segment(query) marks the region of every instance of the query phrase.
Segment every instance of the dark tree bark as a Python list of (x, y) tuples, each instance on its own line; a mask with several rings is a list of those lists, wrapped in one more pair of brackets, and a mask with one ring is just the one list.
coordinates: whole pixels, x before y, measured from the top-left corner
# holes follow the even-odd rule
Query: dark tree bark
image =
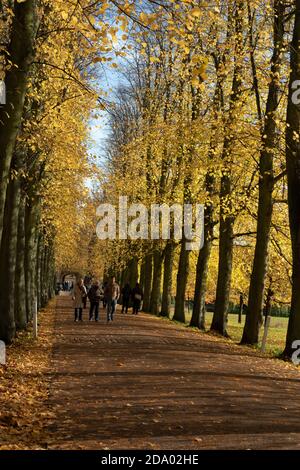
[(177, 276), (177, 283), (175, 305), (175, 309), (174, 313), (173, 320), (185, 323), (186, 318), (185, 313), (185, 298), (189, 269), (189, 264), (190, 252), (186, 248), (186, 239), (183, 235), (181, 242), (180, 255)]
[(163, 286), (162, 301), (160, 315), (166, 317), (170, 317), (171, 311), (171, 301), (172, 289), (173, 271), (174, 255), (175, 245), (173, 240), (169, 240), (166, 245), (165, 249), (164, 264)]
[(154, 252), (153, 257), (153, 275), (152, 288), (150, 302), (150, 309), (151, 313), (155, 315), (159, 315), (161, 298), (161, 291), (162, 269), (163, 255), (158, 247)]
[(45, 245), (45, 241), (43, 239), (40, 261), (41, 265), (39, 270), (40, 272), (40, 286), (39, 301), (41, 308), (45, 307), (49, 299), (49, 285), (51, 273), (50, 264), (51, 247), (49, 244)]
[(150, 312), (151, 290), (152, 292), (153, 271), (153, 258), (152, 254), (150, 254), (145, 257), (145, 277), (144, 292), (143, 307), (143, 311), (148, 312)]
[[(233, 252), (233, 236), (234, 216), (225, 216), (221, 211), (219, 246), (219, 264), (216, 297), (214, 314), (211, 326), (211, 330), (215, 331), (226, 337), (227, 335), (227, 318), (231, 283)], [(230, 180), (223, 176), (222, 179), (221, 198), (231, 193), (231, 188)]]
[(138, 281), (138, 260), (135, 256), (133, 259), (131, 259), (128, 265), (128, 281), (132, 289), (134, 287)]
[(265, 280), (268, 268), (268, 251), (273, 209), (273, 192), (274, 186), (273, 165), (274, 151), (276, 147), (276, 118), (275, 113), (278, 107), (280, 96), (280, 83), (279, 76), (282, 57), (282, 53), (284, 34), (284, 18), (285, 8), (283, 0), (275, 0), (274, 5), (274, 42), (273, 53), (271, 61), (271, 80), (269, 86), (262, 140), (263, 145), (260, 156), (259, 171), (259, 197), (257, 219), (257, 234), (254, 257), (253, 267), (250, 282), (246, 320), (241, 343), (254, 345), (258, 343), (259, 331), (262, 324), (262, 316), (265, 286)]
[(244, 2), (239, 0), (234, 3), (234, 10), (233, 14), (234, 22), (235, 46), (234, 57), (234, 67), (231, 97), (229, 107), (229, 114), (226, 125), (231, 131), (227, 131), (225, 135), (222, 159), (225, 167), (222, 172), (220, 194), (220, 217), (219, 260), (215, 307), (212, 323), (211, 330), (218, 332), (222, 335), (227, 336), (227, 320), (232, 272), (233, 248), (233, 230), (235, 219), (231, 200), (232, 194), (232, 176), (233, 158), (232, 154), (234, 146), (234, 127), (236, 120), (237, 107), (242, 93), (242, 87), (243, 65), (241, 58), (243, 49), (243, 26)]
[(238, 323), (241, 324), (242, 322), (242, 318), (244, 306), (244, 298), (243, 294), (240, 294), (239, 308), (238, 317)]
[(145, 285), (145, 275), (146, 271), (145, 260), (143, 259), (141, 264), (139, 280), (139, 283), (142, 290), (144, 293)]
[(38, 230), (37, 230), (39, 218), (39, 201), (32, 201), (32, 203), (26, 207), (25, 218), (25, 273), (26, 295), (26, 308), (27, 322), (32, 320), (35, 303), (37, 299), (36, 278), (37, 247), (38, 235)]
[(36, 0), (27, 0), (24, 2), (14, 2), (14, 17), (11, 31), (11, 38), (8, 50), (8, 56), (13, 65), (7, 73), (5, 78), (6, 90), (6, 97), (7, 105), (0, 107), (0, 241), (2, 236), (4, 212), (7, 186), (9, 181), (9, 172), (18, 133), (20, 128), (26, 92), (28, 77), (34, 53), (34, 46), (38, 20)]
[[(186, 247), (186, 242), (188, 242), (183, 227), (182, 232), (182, 238), (180, 246), (180, 253), (177, 277), (176, 289), (175, 308), (173, 320), (185, 323), (186, 318), (185, 313), (185, 302), (186, 290), (189, 272), (190, 260), (190, 252)], [(184, 165), (185, 174), (183, 183), (184, 191), (183, 200), (184, 204), (193, 204), (194, 200), (192, 192), (192, 185), (194, 176), (193, 171), (196, 141), (194, 137), (192, 137), (188, 147), (187, 158), (186, 160), (183, 152), (178, 159), (179, 166)], [(191, 84), (191, 114), (190, 118), (192, 125), (199, 117), (201, 98), (201, 92)], [(180, 88), (183, 92), (185, 82), (181, 81)], [(199, 76), (199, 82), (203, 79)], [(182, 101), (180, 107), (182, 106)]]
[(39, 233), (38, 237), (37, 246), (37, 252), (36, 273), (36, 280), (37, 298), (37, 302), (38, 308), (39, 310), (42, 306), (42, 294), (43, 290), (42, 279), (42, 272), (44, 267), (45, 257), (45, 249), (43, 241), (43, 237), (42, 233)]
[(0, 339), (7, 343), (11, 343), (15, 335), (16, 328), (15, 317), (15, 276), (17, 253), (18, 227), (18, 221), (20, 197), (20, 184), (19, 180), (15, 178), (10, 181), (8, 187), (4, 215), (5, 225), (3, 229), (0, 257), (0, 283), (1, 287), (0, 306)]
[(17, 329), (21, 330), (26, 328), (27, 319), (26, 318), (26, 306), (25, 283), (25, 272), (24, 268), (25, 258), (25, 198), (21, 196), (19, 209), (18, 230), (17, 253), (16, 263), (15, 284), (15, 315), (16, 325)]
[[(195, 285), (193, 309), (190, 326), (205, 330), (205, 306), (208, 271), (209, 263), (214, 235), (214, 205), (213, 200), (216, 190), (216, 180), (214, 171), (211, 167), (206, 173), (205, 182), (205, 189), (209, 199), (205, 202), (204, 215), (204, 244), (199, 252), (196, 269), (196, 278)], [(213, 105), (213, 114), (215, 121), (212, 130), (212, 134), (210, 142), (210, 149), (208, 159), (210, 163), (214, 163), (217, 142), (218, 122), (218, 115), (221, 107), (222, 97), (222, 83), (223, 77), (219, 70), (220, 66), (220, 60), (215, 56), (215, 63), (217, 78), (216, 88)]]
[(291, 309), (286, 340), (284, 355), (290, 358), (294, 351), (293, 346), (293, 342), (300, 339), (300, 148), (299, 137), (295, 140), (295, 135), (300, 135), (300, 105), (294, 97), (295, 87), (295, 82), (300, 80), (300, 0), (296, 0), (296, 5), (294, 29), (290, 57), (290, 71), (287, 116), (286, 141), (286, 153), (288, 192), (289, 218), (292, 247), (292, 288)]
[[(209, 261), (211, 252), (213, 237), (213, 229), (214, 225), (213, 216), (213, 209), (212, 202), (205, 205), (204, 220), (205, 225), (204, 228), (204, 244), (199, 253), (196, 270), (196, 275), (193, 310), (190, 325), (190, 326), (199, 328), (205, 330), (205, 301)], [(214, 177), (210, 174), (206, 174), (206, 187), (207, 191), (211, 192), (211, 187), (214, 186)]]

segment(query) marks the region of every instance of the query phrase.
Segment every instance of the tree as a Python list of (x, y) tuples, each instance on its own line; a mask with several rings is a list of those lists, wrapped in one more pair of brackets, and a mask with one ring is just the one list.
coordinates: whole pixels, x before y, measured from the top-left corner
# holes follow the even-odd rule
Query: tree
[(268, 268), (268, 250), (271, 227), (273, 207), (273, 192), (275, 183), (273, 165), (274, 154), (276, 147), (276, 112), (279, 104), (280, 94), (280, 68), (283, 51), (285, 3), (279, 0), (275, 0), (274, 5), (273, 55), (271, 59), (270, 80), (264, 120), (261, 111), (260, 97), (257, 82), (255, 62), (252, 55), (253, 84), (256, 91), (258, 116), (260, 122), (262, 122), (262, 149), (260, 153), (259, 172), (259, 197), (257, 215), (257, 234), (252, 272), (250, 282), (248, 301), (248, 307), (245, 326), (242, 339), (242, 344), (257, 344), (259, 334), (259, 330), (262, 323), (262, 315), (265, 285), (265, 280)]
[(288, 197), (290, 229), (292, 248), (292, 288), (291, 307), (284, 355), (290, 358), (293, 352), (293, 342), (300, 339), (300, 261), (300, 220), (299, 216), (300, 198), (300, 180), (299, 176), (300, 160), (299, 134), (300, 130), (300, 112), (299, 101), (295, 92), (295, 86), (299, 86), (300, 74), (300, 1), (296, 0), (295, 5), (296, 5), (294, 26), (290, 52), (290, 71), (287, 112), (286, 145), (287, 180), (288, 182)]

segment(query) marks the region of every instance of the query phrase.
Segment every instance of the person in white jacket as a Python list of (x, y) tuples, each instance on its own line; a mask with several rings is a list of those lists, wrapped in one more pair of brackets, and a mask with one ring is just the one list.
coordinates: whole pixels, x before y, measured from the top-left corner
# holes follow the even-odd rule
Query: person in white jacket
[(79, 279), (76, 283), (73, 289), (72, 296), (74, 303), (74, 311), (75, 317), (74, 322), (82, 321), (83, 302), (83, 298), (88, 294), (84, 285), (83, 279)]

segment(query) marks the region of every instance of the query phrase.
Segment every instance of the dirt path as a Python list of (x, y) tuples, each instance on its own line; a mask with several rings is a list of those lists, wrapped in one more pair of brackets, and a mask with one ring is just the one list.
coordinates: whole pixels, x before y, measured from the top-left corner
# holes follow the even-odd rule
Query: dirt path
[(271, 449), (300, 449), (300, 375), (298, 371), (279, 361), (258, 357), (252, 352), (196, 332), (191, 331), (147, 315), (117, 315), (114, 323), (107, 325), (103, 310), (99, 324), (87, 322), (87, 310), (83, 324), (74, 323), (70, 298), (59, 297), (56, 312), (56, 337), (53, 360), (54, 374), (52, 381), (50, 403), (57, 417), (51, 428), (52, 440), (49, 448), (56, 449)]

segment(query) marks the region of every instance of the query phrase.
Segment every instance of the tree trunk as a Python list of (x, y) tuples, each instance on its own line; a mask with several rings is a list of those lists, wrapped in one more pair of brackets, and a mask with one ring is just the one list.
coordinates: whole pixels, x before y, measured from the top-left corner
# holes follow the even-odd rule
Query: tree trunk
[(25, 257), (25, 199), (21, 197), (19, 209), (18, 230), (17, 253), (16, 263), (15, 284), (15, 314), (16, 326), (18, 330), (25, 329), (27, 321), (26, 320), (26, 305), (25, 282), (25, 273), (24, 269)]
[(253, 267), (250, 282), (246, 320), (241, 343), (254, 345), (258, 343), (259, 331), (262, 324), (262, 316), (265, 286), (265, 280), (268, 268), (268, 252), (271, 226), (273, 209), (273, 191), (274, 187), (273, 166), (274, 151), (276, 147), (276, 118), (275, 113), (279, 103), (280, 93), (280, 87), (279, 76), (284, 35), (284, 16), (285, 8), (281, 0), (276, 0), (274, 4), (274, 45), (273, 54), (271, 62), (271, 81), (269, 85), (268, 97), (266, 106), (265, 121), (262, 138), (263, 147), (260, 156), (260, 165), (259, 196), (257, 220), (257, 234), (254, 257)]
[(163, 288), (162, 299), (162, 303), (160, 315), (166, 317), (170, 317), (171, 311), (171, 299), (172, 291), (173, 269), (174, 255), (175, 245), (173, 241), (169, 240), (167, 243), (165, 250), (164, 265)]
[[(190, 326), (205, 330), (205, 315), (206, 311), (205, 307), (207, 283), (209, 262), (210, 258), (214, 233), (214, 204), (213, 200), (216, 189), (216, 180), (213, 168), (208, 168), (205, 179), (205, 190), (208, 197), (205, 203), (204, 214), (204, 244), (199, 252), (196, 269), (196, 276), (192, 317), (190, 322)], [(220, 65), (218, 61), (215, 61), (217, 80), (213, 104), (213, 112), (214, 122), (212, 130), (212, 134), (210, 140), (210, 149), (208, 157), (209, 162), (213, 164), (215, 159), (217, 142), (218, 122), (218, 118), (222, 101), (222, 79), (223, 69), (220, 73)]]
[(39, 205), (37, 201), (33, 201), (32, 205), (26, 207), (25, 226), (25, 272), (26, 294), (26, 307), (27, 321), (31, 321), (33, 317), (33, 310), (37, 296), (36, 287), (36, 272), (37, 250), (37, 226), (39, 218)]
[[(199, 253), (197, 263), (193, 310), (190, 326), (199, 328), (205, 330), (205, 302), (208, 271), (209, 261), (211, 252), (213, 237), (213, 229), (214, 225), (213, 216), (213, 203), (211, 200), (205, 205), (204, 214), (204, 244)], [(213, 196), (215, 181), (214, 176), (208, 172), (206, 176), (206, 190), (211, 197)]]
[(33, 58), (35, 37), (37, 28), (37, 11), (36, 0), (28, 0), (24, 2), (14, 2), (14, 16), (11, 31), (11, 39), (8, 51), (8, 56), (13, 65), (7, 73), (5, 77), (6, 91), (6, 105), (0, 107), (0, 241), (2, 235), (3, 225), (3, 221), (7, 187), (9, 180), (9, 172), (15, 146), (17, 136), (20, 128), (26, 92), (28, 75)]
[(135, 287), (135, 286), (138, 281), (138, 260), (135, 256), (129, 263), (129, 276), (128, 281), (130, 285), (132, 288)]
[(42, 245), (42, 251), (40, 261), (40, 267), (39, 271), (40, 277), (40, 284), (39, 301), (40, 307), (44, 307), (47, 303), (49, 299), (48, 288), (50, 273), (50, 249), (49, 245), (45, 245), (44, 239)]
[(244, 306), (244, 299), (243, 294), (240, 294), (239, 310), (238, 313), (238, 323), (241, 324), (242, 322), (242, 318)]
[(175, 301), (175, 310), (173, 320), (185, 323), (186, 318), (185, 315), (185, 299), (186, 289), (189, 271), (189, 263), (190, 251), (187, 250), (185, 245), (186, 243), (186, 238), (183, 236), (181, 243), (180, 255), (177, 276), (176, 298)]
[[(287, 169), (288, 191), (289, 217), (290, 229), (292, 245), (292, 288), (291, 309), (286, 340), (284, 355), (290, 358), (295, 350), (293, 347), (293, 342), (300, 339), (300, 145), (299, 141), (300, 127), (300, 105), (299, 100), (295, 101), (295, 83), (300, 80), (300, 0), (296, 0), (296, 6), (294, 30), (291, 46), (290, 73), (287, 116), (286, 141), (286, 157)], [(295, 135), (298, 136), (296, 140)]]
[(190, 326), (199, 328), (205, 331), (205, 308), (206, 290), (208, 274), (208, 268), (212, 245), (212, 240), (206, 237), (204, 245), (200, 251), (197, 262), (196, 273), (196, 277), (194, 299), (193, 310), (192, 317), (190, 322)]
[(145, 277), (144, 292), (143, 307), (143, 311), (148, 312), (150, 311), (151, 291), (152, 291), (153, 269), (153, 258), (152, 254), (145, 256)]
[(48, 288), (48, 300), (53, 298), (55, 295), (56, 278), (55, 269), (55, 256), (53, 240), (52, 240), (49, 248), (48, 257), (47, 270), (48, 276), (47, 280)]
[[(219, 245), (219, 263), (216, 295), (215, 308), (211, 326), (211, 330), (215, 331), (226, 337), (227, 335), (227, 320), (231, 283), (233, 252), (233, 234), (234, 218), (230, 216), (225, 217), (221, 208), (220, 232)], [(230, 184), (226, 177), (223, 176), (222, 183), (226, 187), (225, 192), (229, 194), (227, 185)], [(224, 194), (221, 190), (221, 195)]]
[(145, 262), (146, 261), (142, 260), (140, 271), (139, 282), (141, 288), (144, 293), (145, 285), (145, 275), (146, 269)]
[(158, 248), (154, 253), (153, 258), (154, 263), (153, 272), (153, 278), (151, 295), (150, 302), (150, 310), (153, 315), (159, 315), (160, 308), (161, 294), (162, 267), (163, 257), (161, 252)]
[(41, 233), (40, 233), (38, 237), (37, 247), (37, 251), (36, 272), (36, 283), (37, 299), (38, 311), (42, 306), (42, 274), (44, 259), (45, 252), (44, 249), (45, 249), (43, 241), (43, 237)]
[(9, 182), (7, 190), (7, 198), (5, 206), (4, 219), (5, 222), (2, 234), (2, 239), (0, 257), (0, 283), (1, 287), (0, 308), (0, 339), (10, 344), (15, 335), (16, 328), (15, 319), (15, 276), (17, 253), (18, 229), (18, 220), (20, 200), (20, 180), (15, 178)]
[(224, 143), (222, 158), (224, 164), (224, 168), (222, 172), (220, 195), (220, 218), (219, 261), (215, 308), (211, 329), (227, 337), (226, 330), (232, 272), (233, 248), (233, 230), (235, 218), (232, 203), (232, 170), (234, 163), (233, 153), (235, 142), (234, 136), (237, 116), (241, 110), (239, 104), (242, 92), (243, 62), (242, 58), (244, 45), (243, 40), (243, 34), (244, 2), (239, 0), (234, 3), (234, 36), (235, 40), (234, 61), (234, 67), (232, 85), (232, 89), (229, 106), (229, 114), (226, 125)]

